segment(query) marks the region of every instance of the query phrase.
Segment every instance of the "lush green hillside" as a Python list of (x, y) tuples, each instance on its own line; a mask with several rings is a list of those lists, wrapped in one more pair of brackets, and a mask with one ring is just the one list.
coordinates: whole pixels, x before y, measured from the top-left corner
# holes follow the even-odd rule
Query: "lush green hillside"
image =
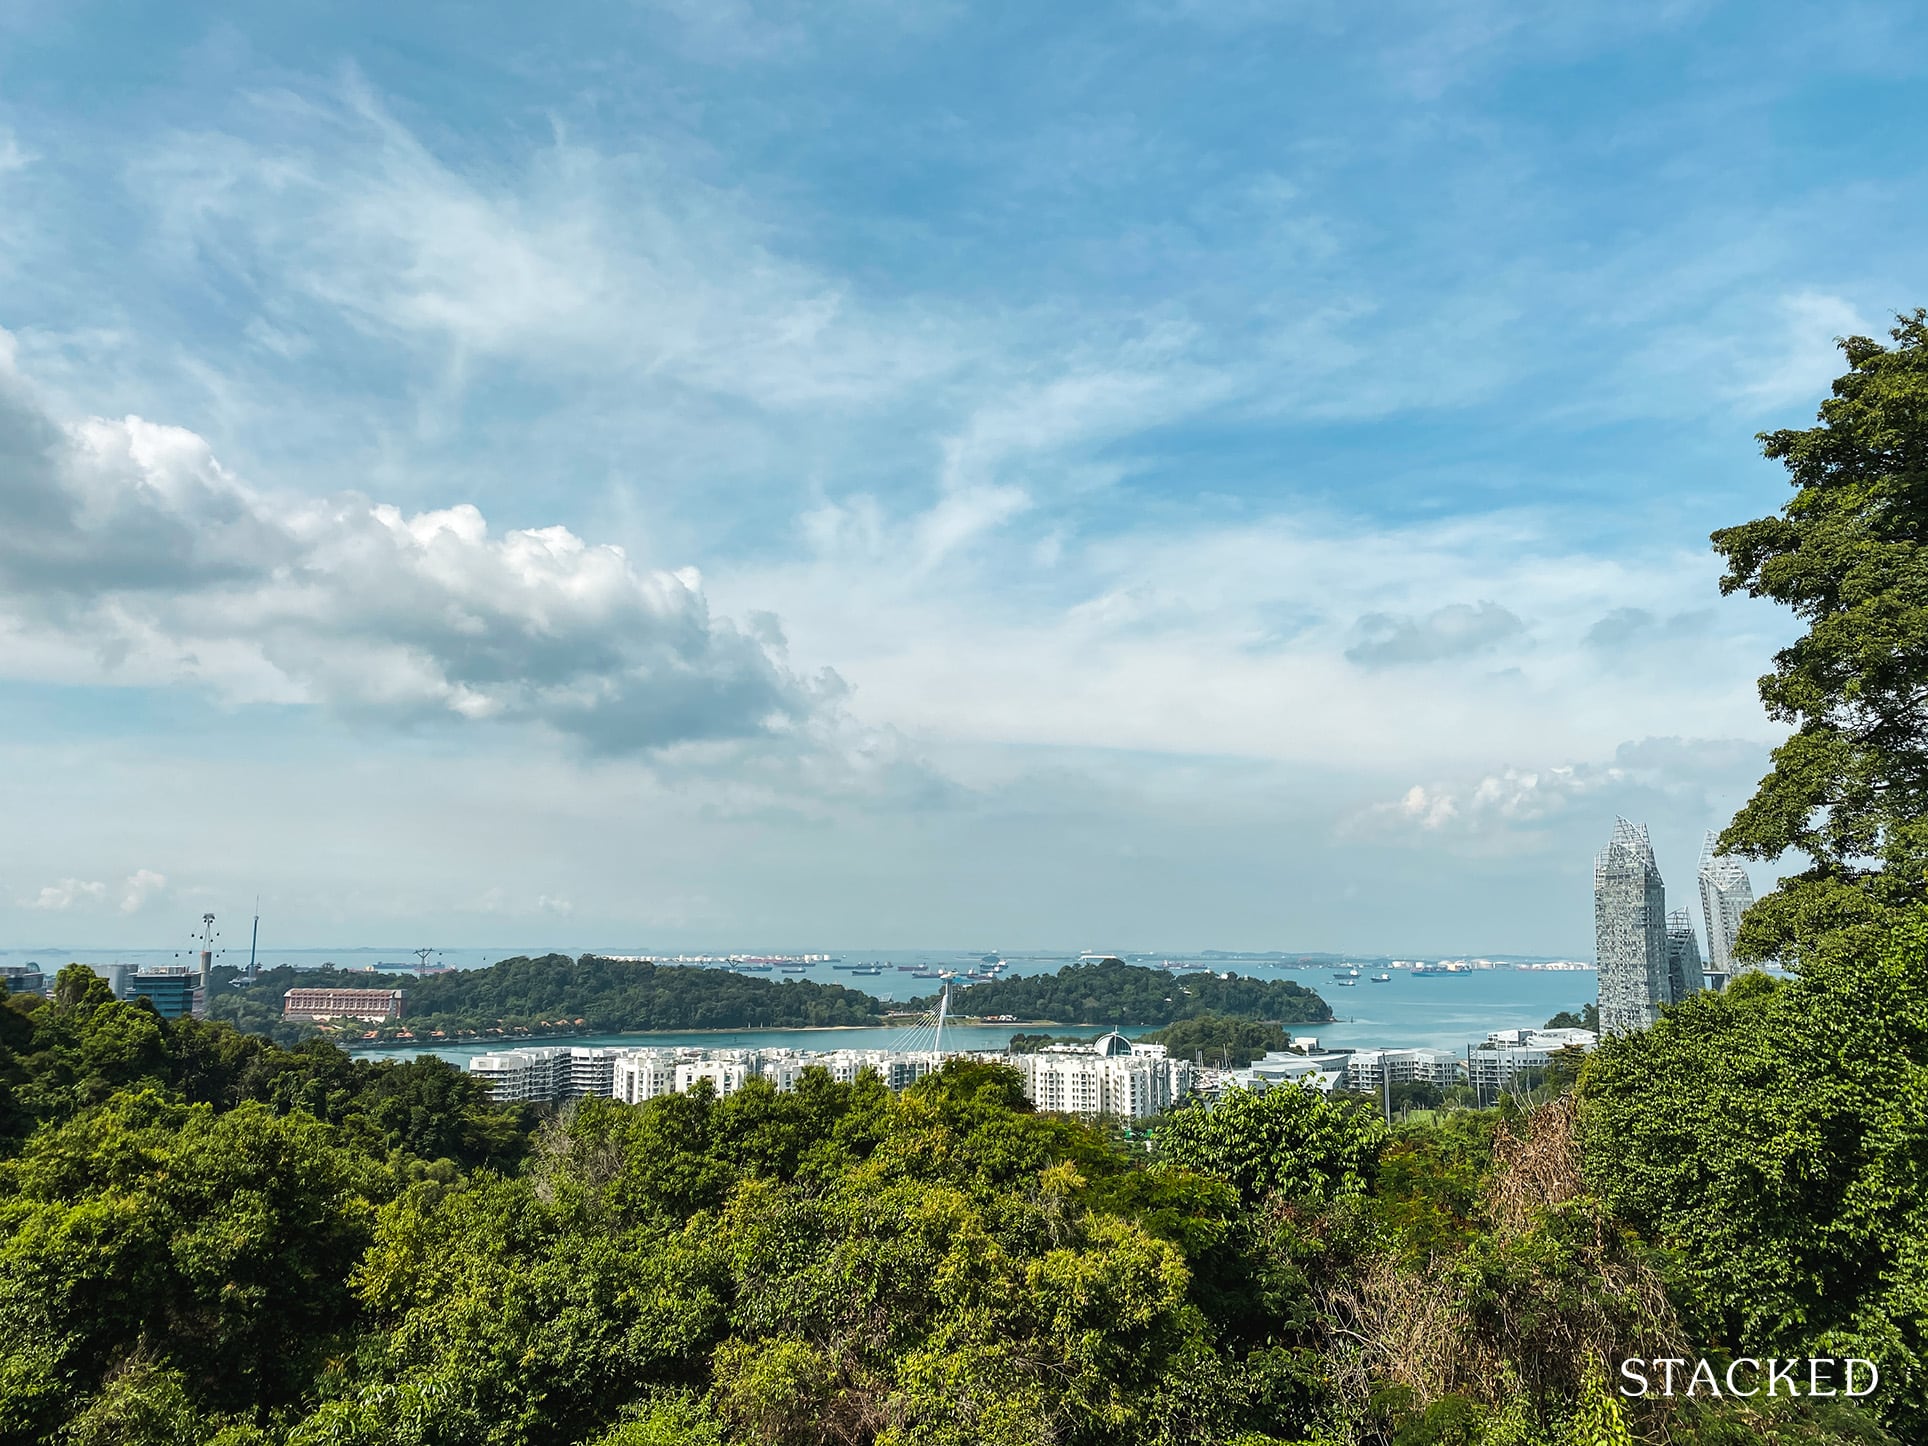
[(1056, 973), (970, 985), (954, 991), (952, 1011), (965, 1016), (1013, 1015), (1022, 1020), (1048, 1021), (1061, 1024), (1157, 1025), (1204, 1014), (1230, 1015), (1292, 1024), (1329, 1022), (1333, 1017), (1324, 999), (1299, 984), (1201, 972), (1181, 974), (1109, 959), (1068, 965)]
[[(406, 989), (409, 1003), (402, 1027), (418, 1037), (439, 1029), (450, 1036), (793, 1027), (878, 1024), (890, 1006), (862, 992), (832, 983), (752, 976), (721, 969), (639, 963), (553, 954), (504, 960), (483, 969), (455, 971), (423, 977), (332, 971), (269, 970), (251, 989), (217, 991), (216, 1015), (257, 1031), (285, 1037), (297, 1032), (275, 1024), (285, 989), (312, 986)], [(386, 1027), (376, 1032), (390, 1037), (399, 1031)]]
[[(1784, 1353), (1804, 1352), (1841, 1319), (1897, 1383), (1879, 1409), (1917, 1441), (1922, 1390), (1907, 1361), (1923, 1275), (1900, 1233), (1833, 1240), (1867, 1206), (1827, 1191), (1776, 1201), (1770, 1223), (1729, 1193), (1736, 1232), (1771, 1223), (1772, 1242), (1745, 1259), (1668, 1221), (1692, 1173), (1628, 1172), (1629, 1203), (1664, 1244), (1630, 1233), (1581, 1172), (1571, 1095), (1524, 1114), (1468, 1113), (1389, 1133), (1372, 1108), (1288, 1088), (1176, 1113), (1143, 1143), (1028, 1109), (1009, 1070), (959, 1062), (903, 1096), (813, 1073), (798, 1091), (676, 1096), (637, 1107), (589, 1100), (546, 1121), (489, 1106), (460, 1072), (432, 1060), (356, 1065), (323, 1040), (287, 1050), (219, 1023), (161, 1020), (73, 968), (52, 998), (0, 1002), (0, 1440), (96, 1446), (678, 1446), (1136, 1446), (1584, 1446), (1637, 1439), (1720, 1446), (1891, 1444), (1874, 1419), (1839, 1402), (1617, 1401), (1607, 1381), (1622, 1356), (1750, 1348), (1754, 1337), (1705, 1335), (1702, 1312), (1746, 1295)], [(1617, 1119), (1643, 1115), (1638, 1040), (1587, 1091), (1587, 1168), (1612, 1184), (1615, 1149), (1647, 1150)], [(1810, 1080), (1808, 1036), (1754, 1066)], [(1657, 1061), (1716, 1048), (1697, 1027), (1659, 1036)], [(1765, 1268), (1775, 1248), (1810, 1253), (1819, 1282)], [(1829, 1318), (1804, 1329), (1790, 1308), (1819, 1289)], [(1866, 1241), (1887, 1263), (1855, 1276), (1844, 1251)], [(1667, 1144), (1671, 1160), (1709, 1151), (1690, 1133)]]
[(1201, 1058), (1205, 1063), (1228, 1068), (1242, 1068), (1268, 1052), (1288, 1049), (1291, 1043), (1288, 1031), (1278, 1023), (1213, 1014), (1192, 1015), (1164, 1028), (1141, 1036), (1143, 1042), (1164, 1044), (1174, 1058)]

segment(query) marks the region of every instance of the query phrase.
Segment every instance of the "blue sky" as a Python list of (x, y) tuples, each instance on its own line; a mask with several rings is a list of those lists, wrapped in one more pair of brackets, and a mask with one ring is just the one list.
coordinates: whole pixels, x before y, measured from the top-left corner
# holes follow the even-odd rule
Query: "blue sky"
[(0, 14), (0, 743), (10, 815), (0, 850), (0, 943), (165, 943), (191, 915), (261, 905), (285, 942), (721, 946), (1255, 947), (1573, 953), (1590, 950), (1589, 863), (1618, 812), (1647, 822), (1681, 904), (1700, 836), (1743, 801), (1775, 738), (1752, 692), (1789, 620), (1719, 592), (1707, 532), (1779, 506), (1785, 485), (1751, 436), (1808, 419), (1839, 363), (1831, 342), (1924, 301), (1923, 17), (1908, 5), (1136, 5), (762, 4), (130, 6), (25, 1)]

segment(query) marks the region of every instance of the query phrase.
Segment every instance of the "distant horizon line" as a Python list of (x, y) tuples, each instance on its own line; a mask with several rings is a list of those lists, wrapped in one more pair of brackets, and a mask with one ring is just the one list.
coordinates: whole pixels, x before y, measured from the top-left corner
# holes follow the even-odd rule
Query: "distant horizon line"
[[(864, 954), (885, 955), (894, 952), (980, 956), (992, 952), (1008, 958), (1076, 959), (1088, 956), (1148, 959), (1153, 957), (1192, 959), (1220, 957), (1230, 960), (1293, 958), (1389, 960), (1489, 960), (1497, 962), (1568, 963), (1592, 964), (1576, 954), (1435, 950), (1236, 949), (1213, 946), (1194, 949), (1137, 948), (1103, 951), (1042, 947), (1000, 950), (902, 945), (889, 946), (867, 945), (841, 951), (820, 944), (801, 948), (697, 946), (686, 945), (670, 950), (491, 945), (450, 945), (435, 949), (435, 953), (499, 953), (502, 958), (535, 957), (551, 954), (604, 957), (643, 957), (672, 963), (676, 955), (710, 958)], [(0, 955), (36, 953), (173, 953), (198, 956), (199, 950), (166, 946), (45, 944), (0, 946)], [(357, 945), (278, 945), (256, 950), (257, 954), (399, 954), (411, 957), (416, 950), (397, 946)], [(245, 951), (231, 946), (215, 951), (217, 959)]]

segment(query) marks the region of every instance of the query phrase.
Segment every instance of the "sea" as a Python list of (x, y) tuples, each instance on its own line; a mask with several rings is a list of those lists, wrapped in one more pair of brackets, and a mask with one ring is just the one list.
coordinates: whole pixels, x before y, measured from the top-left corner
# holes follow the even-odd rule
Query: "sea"
[[(1447, 974), (1416, 975), (1381, 958), (1322, 956), (1313, 963), (1229, 954), (1120, 954), (1138, 964), (1190, 963), (1254, 978), (1294, 980), (1322, 995), (1338, 1019), (1332, 1024), (1293, 1026), (1290, 1032), (1328, 1046), (1461, 1049), (1496, 1030), (1537, 1027), (1562, 1010), (1578, 1011), (1598, 996), (1593, 969), (1533, 969), (1514, 961)], [(898, 964), (964, 970), (988, 953), (1006, 960), (1005, 978), (1056, 972), (1079, 956), (1061, 952), (1003, 953), (993, 950), (813, 950), (745, 950), (744, 954), (817, 954), (830, 956), (803, 974), (755, 973), (776, 983), (799, 978), (839, 984), (899, 1003), (933, 996), (938, 981), (912, 978)], [(634, 1033), (544, 1037), (534, 1042), (628, 1047), (693, 1045), (735, 1048), (929, 1048), (929, 1030), (885, 1027)], [(417, 960), (407, 948), (260, 949), (259, 965), (412, 972)], [(0, 951), (0, 962), (38, 961), (47, 969), (69, 962), (135, 965), (193, 963), (193, 950), (12, 949)], [(639, 947), (558, 948), (443, 949), (430, 961), (455, 970), (485, 967), (507, 957), (553, 952), (654, 958), (662, 964), (680, 961)], [(1000, 1050), (1015, 1031), (1037, 1032), (1038, 1026), (946, 1025), (946, 1043), (961, 1049)], [(428, 1052), (458, 1063), (503, 1045), (495, 1042), (356, 1050), (357, 1057), (387, 1058)], [(1050, 1033), (1089, 1037), (1104, 1032), (1104, 1026), (1051, 1028)], [(831, 963), (884, 965), (880, 975), (856, 975)], [(222, 965), (245, 965), (246, 950), (226, 949), (217, 958)], [(1357, 985), (1339, 985), (1333, 974), (1355, 966), (1361, 971)], [(1393, 974), (1390, 983), (1368, 982), (1379, 971)], [(728, 967), (685, 957), (700, 967)]]

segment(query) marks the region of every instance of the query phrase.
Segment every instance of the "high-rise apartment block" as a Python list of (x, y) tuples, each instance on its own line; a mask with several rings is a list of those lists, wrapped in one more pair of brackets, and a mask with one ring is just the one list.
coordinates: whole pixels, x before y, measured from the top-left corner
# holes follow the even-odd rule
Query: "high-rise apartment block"
[(1664, 890), (1646, 827), (1617, 818), (1608, 846), (1595, 857), (1594, 883), (1599, 1010), (1602, 1034), (1616, 1034), (1649, 1027), (1658, 1017), (1662, 1006), (1673, 1001)]
[(1708, 943), (1707, 974), (1709, 988), (1722, 989), (1739, 967), (1734, 955), (1734, 947), (1743, 913), (1753, 902), (1751, 883), (1739, 860), (1716, 852), (1715, 836), (1711, 833), (1706, 835), (1699, 864), (1699, 885)]

